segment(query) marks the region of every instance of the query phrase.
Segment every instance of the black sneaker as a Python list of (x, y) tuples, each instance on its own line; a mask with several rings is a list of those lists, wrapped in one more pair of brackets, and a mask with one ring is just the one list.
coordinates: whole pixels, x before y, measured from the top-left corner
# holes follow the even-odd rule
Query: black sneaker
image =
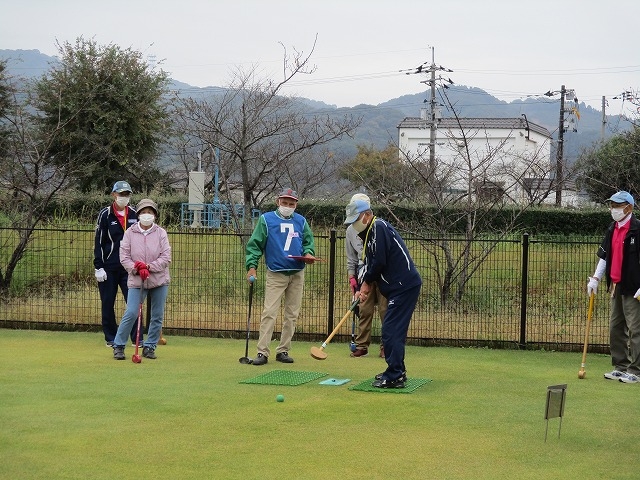
[(125, 347), (121, 346), (114, 346), (113, 349), (113, 353), (114, 359), (119, 360), (124, 360), (125, 358), (125, 352), (124, 354)]
[(396, 389), (405, 388), (405, 382), (402, 377), (397, 380), (391, 381), (385, 379), (377, 380), (372, 383), (372, 386), (376, 388), (390, 388)]
[(282, 353), (277, 353), (276, 357), (276, 361), (284, 363), (294, 363), (294, 359), (290, 357), (289, 358), (288, 352), (280, 352)]
[[(404, 371), (398, 380), (405, 382), (407, 381), (407, 378), (406, 371)], [(376, 375), (375, 376), (375, 380), (382, 380), (384, 372), (383, 372)]]
[(109, 348), (113, 348), (115, 347), (115, 343), (112, 341), (107, 341), (106, 343), (106, 347)]
[(269, 358), (261, 353), (258, 353), (255, 359), (253, 359), (252, 364), (255, 365), (263, 365), (267, 363)]
[(155, 351), (153, 348), (146, 346), (143, 349), (143, 357), (150, 359), (155, 359), (158, 357), (155, 355)]

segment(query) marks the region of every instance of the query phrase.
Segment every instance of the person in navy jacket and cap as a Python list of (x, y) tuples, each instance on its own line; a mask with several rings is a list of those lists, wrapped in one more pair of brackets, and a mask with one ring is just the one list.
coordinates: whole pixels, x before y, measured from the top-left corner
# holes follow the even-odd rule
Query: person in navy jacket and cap
[(599, 260), (594, 273), (588, 280), (587, 291), (589, 295), (597, 293), (598, 283), (605, 277), (611, 298), (610, 321), (610, 351), (613, 370), (604, 374), (604, 378), (611, 380), (618, 380), (624, 383), (640, 383), (640, 377), (640, 241), (640, 221), (633, 215), (634, 197), (627, 191), (619, 191), (607, 199), (613, 221), (607, 230), (597, 253)]
[(407, 380), (405, 362), (405, 344), (409, 325), (421, 290), (422, 280), (403, 240), (395, 228), (383, 219), (375, 217), (368, 202), (360, 200), (354, 200), (346, 208), (346, 225), (352, 225), (363, 241), (363, 254), (364, 265), (359, 274), (360, 291), (355, 295), (362, 301), (366, 300), (371, 291), (373, 283), (377, 282), (379, 290), (387, 300), (387, 307), (382, 326), (382, 339), (387, 367), (385, 371), (377, 375), (372, 385), (378, 388), (404, 388)]
[[(113, 348), (115, 336), (118, 328), (114, 307), (119, 288), (126, 303), (128, 295), (128, 289), (127, 284), (128, 274), (121, 264), (119, 255), (120, 243), (126, 230), (137, 223), (137, 217), (136, 210), (129, 206), (132, 190), (130, 183), (120, 180), (113, 185), (111, 196), (113, 202), (99, 212), (96, 223), (94, 245), (94, 266), (101, 302), (101, 309), (102, 325), (106, 346)], [(135, 341), (135, 328), (131, 333), (131, 340)]]

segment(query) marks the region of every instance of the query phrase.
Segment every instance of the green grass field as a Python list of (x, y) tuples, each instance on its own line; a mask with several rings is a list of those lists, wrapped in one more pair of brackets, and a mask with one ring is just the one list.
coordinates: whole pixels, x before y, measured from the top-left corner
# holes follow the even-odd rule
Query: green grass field
[[(158, 359), (137, 365), (129, 360), (135, 349), (127, 347), (127, 361), (114, 361), (100, 334), (4, 330), (0, 332), (0, 479), (260, 479), (271, 478), (318, 479), (366, 478), (371, 479), (637, 479), (634, 454), (640, 422), (637, 412), (640, 396), (640, 386), (604, 380), (601, 374), (611, 368), (608, 356), (591, 354), (587, 357), (587, 379), (577, 380), (582, 354), (535, 351), (408, 347), (406, 361), (409, 377), (433, 380), (411, 394), (356, 392), (348, 388), (384, 370), (385, 361), (377, 357), (350, 358), (348, 344), (329, 344), (327, 361), (312, 360), (308, 351), (313, 344), (294, 341), (291, 354), (297, 362), (288, 366), (273, 361), (265, 366), (242, 365), (237, 360), (244, 355), (245, 341), (168, 336), (168, 345), (158, 347)], [(277, 369), (328, 373), (327, 377), (352, 379), (344, 386), (321, 386), (318, 379), (296, 387), (241, 384), (243, 380)], [(547, 385), (568, 383), (561, 435), (558, 439), (559, 419), (550, 419), (546, 444), (544, 414)], [(255, 340), (250, 341), (250, 356), (255, 355)], [(285, 402), (276, 402), (277, 394), (285, 395)]]

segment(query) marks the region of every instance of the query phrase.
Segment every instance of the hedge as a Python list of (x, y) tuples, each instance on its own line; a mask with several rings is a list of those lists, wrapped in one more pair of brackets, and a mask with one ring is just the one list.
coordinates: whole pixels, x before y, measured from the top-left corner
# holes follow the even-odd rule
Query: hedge
[[(530, 208), (520, 214), (514, 233), (578, 235), (587, 235), (602, 234), (612, 220), (606, 208), (594, 209), (561, 209), (550, 207)], [(392, 207), (392, 215), (386, 206), (373, 205), (373, 211), (394, 224), (399, 223), (412, 226), (423, 225), (427, 228), (433, 228), (431, 222), (443, 222), (451, 233), (463, 233), (465, 225), (465, 215), (463, 210), (451, 208), (439, 212), (430, 207), (416, 207), (402, 206)], [(92, 223), (97, 217), (99, 210), (108, 204), (109, 199), (106, 195), (96, 194), (73, 194), (50, 203), (46, 213), (51, 220), (72, 219)], [(311, 225), (318, 228), (342, 228), (345, 214), (345, 205), (305, 200), (298, 205), (297, 211), (306, 217)], [(158, 203), (160, 212), (160, 223), (166, 226), (176, 226), (180, 224), (181, 205), (189, 200), (184, 196), (155, 196), (150, 196)], [(478, 223), (477, 232), (492, 232), (501, 229), (517, 211), (507, 207), (500, 210), (485, 212), (484, 221)], [(140, 195), (133, 195), (132, 204), (140, 200)], [(394, 215), (401, 221), (395, 221)]]

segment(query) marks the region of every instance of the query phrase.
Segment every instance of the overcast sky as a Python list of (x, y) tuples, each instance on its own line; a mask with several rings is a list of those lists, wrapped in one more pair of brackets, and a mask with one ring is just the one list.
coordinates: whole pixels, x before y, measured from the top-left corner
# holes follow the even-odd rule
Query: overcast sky
[(640, 53), (636, 23), (640, 17), (640, 0), (487, 0), (452, 0), (444, 1), (414, 0), (63, 0), (17, 0), (4, 2), (0, 19), (0, 49), (36, 49), (48, 55), (57, 55), (56, 42), (74, 42), (77, 37), (93, 38), (100, 44), (115, 44), (155, 56), (174, 79), (199, 87), (227, 85), (232, 69), (258, 67), (265, 76), (281, 79), (284, 47), (309, 54), (318, 35), (311, 62), (317, 68), (313, 74), (301, 76), (284, 92), (344, 107), (365, 103), (374, 105), (402, 95), (426, 91), (425, 75), (407, 75), (400, 72), (430, 61), (434, 47), (435, 63), (454, 70), (446, 74), (457, 84), (482, 88), (497, 98), (508, 101), (560, 89), (563, 84), (574, 90), (579, 100), (600, 110), (602, 95), (608, 99), (607, 114), (618, 114), (632, 105), (612, 98), (630, 89), (636, 92), (640, 89)]

